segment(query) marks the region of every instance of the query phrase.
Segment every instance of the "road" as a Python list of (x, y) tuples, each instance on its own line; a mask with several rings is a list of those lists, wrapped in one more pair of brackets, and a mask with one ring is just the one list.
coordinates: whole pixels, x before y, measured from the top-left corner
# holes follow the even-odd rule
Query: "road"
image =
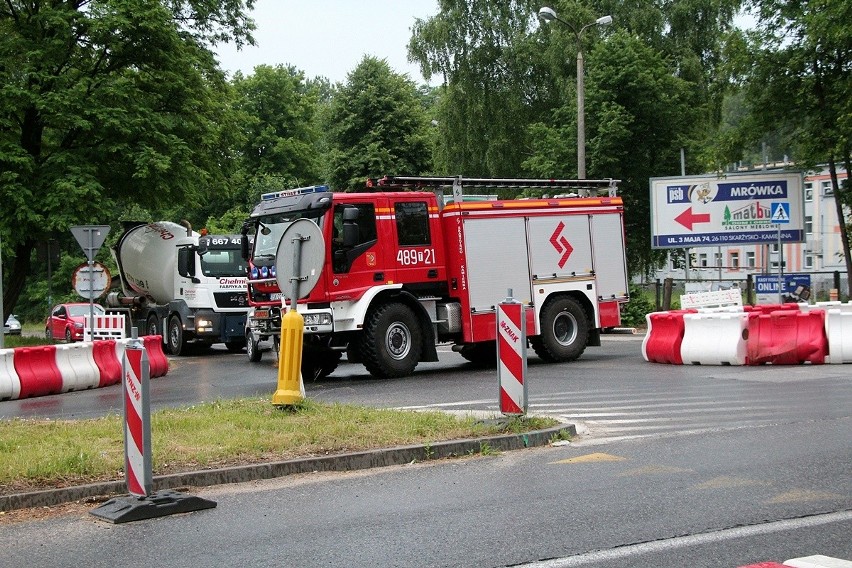
[[(673, 366), (646, 363), (641, 356), (641, 336), (604, 336), (602, 348), (588, 348), (580, 360), (564, 365), (548, 365), (531, 356), (528, 373), (530, 412), (550, 414), (579, 425), (587, 443), (603, 443), (616, 440), (724, 430), (848, 417), (852, 408), (852, 383), (849, 365), (810, 365), (775, 367)], [(476, 369), (448, 349), (442, 349), (438, 363), (421, 364), (412, 377), (389, 380), (373, 380), (360, 365), (343, 363), (329, 379), (305, 385), (308, 397), (322, 401), (360, 404), (381, 407), (492, 411), (497, 409), (496, 371)], [(205, 356), (171, 358), (171, 369), (168, 376), (151, 381), (152, 407), (179, 406), (220, 399), (272, 395), (278, 374), (270, 356), (258, 364), (248, 364), (244, 355), (230, 354), (224, 350), (214, 350)], [(23, 417), (78, 418), (121, 412), (119, 385), (101, 389), (14, 401), (0, 402), (0, 418)]]
[[(745, 368), (653, 365), (642, 361), (637, 337), (606, 337), (602, 348), (590, 348), (579, 362), (547, 366), (531, 358), (528, 375), (531, 411), (548, 413), (576, 422), (584, 433), (571, 445), (343, 474), (314, 474), (250, 484), (199, 489), (196, 494), (217, 501), (217, 509), (127, 525), (109, 526), (85, 513), (3, 526), (0, 536), (5, 565), (175, 566), (230, 565), (277, 566), (506, 566), (511, 565), (620, 567), (724, 567), (817, 554), (852, 560), (852, 386), (848, 366), (814, 366)], [(413, 377), (387, 381), (372, 380), (359, 365), (343, 365), (330, 379), (306, 385), (309, 398), (391, 407), (423, 407), (450, 410), (490, 410), (497, 404), (494, 372), (473, 369), (454, 353), (442, 353), (440, 362), (421, 366)], [(277, 374), (272, 364), (249, 365), (243, 357), (217, 352), (210, 357), (176, 358), (168, 376), (151, 381), (155, 407), (241, 396), (271, 396)], [(118, 410), (118, 394), (110, 388), (29, 400), (0, 402), (0, 416), (89, 416)]]

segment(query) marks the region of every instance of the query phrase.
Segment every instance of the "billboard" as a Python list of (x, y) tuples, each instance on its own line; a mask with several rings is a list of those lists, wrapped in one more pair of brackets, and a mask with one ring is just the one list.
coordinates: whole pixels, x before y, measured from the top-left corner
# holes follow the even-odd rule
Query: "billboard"
[(721, 178), (710, 176), (651, 178), (650, 189), (652, 248), (686, 248), (708, 246), (747, 245), (778, 243), (780, 228), (781, 242), (804, 242), (803, 185), (802, 173), (778, 172), (729, 176)]
[[(810, 274), (802, 273), (788, 273), (781, 276), (781, 302), (807, 302), (811, 295), (811, 279)], [(779, 301), (779, 275), (755, 275), (754, 281), (757, 303), (762, 304), (771, 304)]]

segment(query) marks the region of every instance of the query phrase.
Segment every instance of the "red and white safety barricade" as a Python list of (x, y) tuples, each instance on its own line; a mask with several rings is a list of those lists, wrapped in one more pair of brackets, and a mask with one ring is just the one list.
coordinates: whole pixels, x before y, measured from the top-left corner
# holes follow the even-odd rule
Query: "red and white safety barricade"
[(126, 338), (125, 323), (125, 318), (124, 314), (104, 314), (104, 315), (94, 315), (94, 322), (92, 322), (90, 317), (86, 315), (86, 321), (84, 329), (84, 341), (91, 341), (93, 336), (95, 340), (113, 339), (117, 340)]
[(20, 393), (20, 380), (14, 366), (14, 361), (15, 349), (0, 349), (0, 400), (17, 399)]
[(501, 413), (508, 416), (526, 415), (527, 410), (527, 385), (525, 379), (527, 363), (525, 318), (523, 304), (514, 301), (510, 297), (504, 302), (497, 305), (497, 344), (498, 362), (499, 403)]
[(128, 492), (132, 495), (146, 498), (152, 491), (153, 484), (152, 467), (149, 387), (150, 371), (143, 341), (131, 340), (125, 348), (122, 369), (124, 400), (125, 444), (125, 473)]

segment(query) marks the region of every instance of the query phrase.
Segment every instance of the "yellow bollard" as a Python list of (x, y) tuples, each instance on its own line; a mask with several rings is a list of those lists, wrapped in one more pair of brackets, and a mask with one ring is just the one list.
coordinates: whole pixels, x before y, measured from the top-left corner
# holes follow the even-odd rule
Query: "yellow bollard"
[(273, 405), (294, 405), (302, 401), (304, 397), (300, 370), (302, 356), (304, 317), (294, 309), (290, 309), (282, 317), (278, 372), (278, 384), (277, 389), (272, 398)]

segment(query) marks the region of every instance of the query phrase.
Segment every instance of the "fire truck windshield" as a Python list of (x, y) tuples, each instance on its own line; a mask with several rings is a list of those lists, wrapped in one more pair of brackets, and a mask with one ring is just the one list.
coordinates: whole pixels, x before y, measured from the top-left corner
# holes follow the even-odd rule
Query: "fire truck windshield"
[(322, 226), (322, 216), (317, 218), (315, 212), (301, 212), (299, 213), (289, 213), (285, 215), (277, 215), (262, 217), (257, 224), (257, 231), (255, 237), (253, 258), (258, 258), (262, 257), (273, 258), (277, 252), (278, 246), (283, 235), (287, 228), (295, 221), (302, 218), (308, 218)]

